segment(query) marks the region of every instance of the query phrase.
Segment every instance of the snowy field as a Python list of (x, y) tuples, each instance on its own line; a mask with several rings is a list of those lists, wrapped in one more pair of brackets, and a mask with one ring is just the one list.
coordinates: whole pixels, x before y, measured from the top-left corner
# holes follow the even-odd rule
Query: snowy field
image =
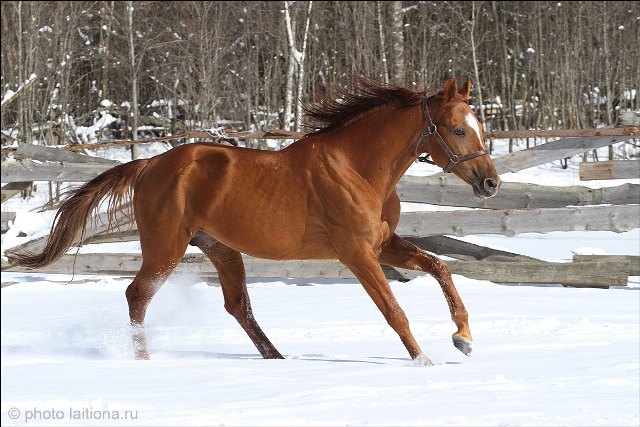
[[(474, 345), (471, 358), (454, 349), (450, 336), (456, 330), (437, 282), (427, 276), (406, 283), (390, 282), (410, 321), (413, 334), (436, 366), (415, 367), (402, 344), (358, 283), (351, 280), (250, 280), (249, 289), (256, 318), (286, 360), (263, 360), (240, 326), (224, 310), (221, 290), (197, 277), (173, 276), (153, 300), (146, 319), (151, 361), (135, 361), (129, 336), (127, 307), (123, 292), (131, 279), (113, 276), (74, 276), (44, 274), (2, 272), (2, 284), (16, 283), (1, 290), (2, 425), (132, 425), (353, 426), (357, 425), (414, 426), (466, 425), (535, 426), (639, 426), (640, 422), (640, 278), (631, 276), (627, 286), (607, 289), (565, 288), (561, 286), (506, 285), (454, 276), (454, 280), (470, 314)], [(554, 261), (571, 261), (572, 251), (611, 254), (640, 255), (640, 229), (624, 233), (582, 232), (527, 233), (510, 238), (490, 235), (466, 236), (464, 240)], [(50, 216), (34, 212), (46, 192), (44, 186), (32, 200), (11, 200), (8, 209), (18, 211), (16, 226), (3, 237), (3, 250), (47, 231)], [(557, 185), (611, 186), (624, 181), (579, 182), (576, 162), (564, 170), (557, 163), (502, 176), (505, 180)], [(431, 172), (427, 166), (415, 164), (408, 173), (419, 175)], [(30, 234), (19, 238), (17, 228)]]

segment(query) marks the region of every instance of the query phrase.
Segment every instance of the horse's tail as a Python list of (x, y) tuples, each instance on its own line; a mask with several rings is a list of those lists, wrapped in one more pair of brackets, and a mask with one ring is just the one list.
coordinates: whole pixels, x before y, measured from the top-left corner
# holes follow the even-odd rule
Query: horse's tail
[[(109, 198), (107, 213), (109, 228), (113, 225), (115, 215), (126, 201), (131, 200), (134, 186), (150, 159), (140, 159), (123, 164), (106, 171), (77, 189), (72, 190), (68, 193), (69, 197), (63, 202), (55, 216), (48, 239), (44, 248), (40, 253), (12, 253), (10, 257), (11, 264), (34, 269), (43, 267), (53, 263), (63, 256), (66, 251), (78, 240), (82, 242), (85, 236), (87, 225), (87, 219), (92, 212), (97, 209), (103, 199)], [(128, 214), (130, 215), (133, 207), (129, 206)]]

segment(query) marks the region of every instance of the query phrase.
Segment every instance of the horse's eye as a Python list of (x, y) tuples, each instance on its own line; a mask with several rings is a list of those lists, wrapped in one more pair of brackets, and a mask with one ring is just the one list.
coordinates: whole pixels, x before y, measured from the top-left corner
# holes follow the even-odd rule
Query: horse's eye
[(465, 136), (465, 130), (462, 128), (456, 128), (455, 130), (455, 134), (459, 136)]

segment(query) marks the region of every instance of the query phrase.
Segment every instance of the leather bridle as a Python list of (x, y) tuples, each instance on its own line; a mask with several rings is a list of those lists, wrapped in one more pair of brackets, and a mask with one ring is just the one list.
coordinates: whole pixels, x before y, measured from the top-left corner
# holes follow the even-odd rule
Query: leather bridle
[(489, 151), (485, 149), (459, 156), (453, 153), (447, 145), (439, 133), (436, 126), (431, 119), (428, 108), (428, 99), (426, 96), (422, 102), (422, 108), (425, 120), (427, 124), (427, 128), (419, 137), (415, 146), (415, 154), (419, 162), (424, 162), (435, 165), (437, 164), (429, 158), (431, 154), (427, 152), (426, 155), (421, 157), (418, 153), (419, 146), (430, 136), (434, 136), (437, 142), (449, 158), (449, 163), (442, 169), (446, 173), (450, 173), (455, 166), (460, 163), (484, 155), (489, 155)]

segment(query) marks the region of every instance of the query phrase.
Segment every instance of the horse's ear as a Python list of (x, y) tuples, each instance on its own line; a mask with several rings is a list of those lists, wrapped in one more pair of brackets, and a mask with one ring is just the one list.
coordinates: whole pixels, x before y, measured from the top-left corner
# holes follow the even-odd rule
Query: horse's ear
[(446, 81), (444, 86), (443, 95), (444, 102), (445, 104), (453, 100), (455, 97), (457, 89), (457, 83), (455, 78), (450, 78), (450, 79)]
[(469, 96), (470, 96), (471, 86), (471, 79), (469, 75), (465, 83), (460, 89), (458, 93), (462, 96), (464, 100), (468, 102)]

